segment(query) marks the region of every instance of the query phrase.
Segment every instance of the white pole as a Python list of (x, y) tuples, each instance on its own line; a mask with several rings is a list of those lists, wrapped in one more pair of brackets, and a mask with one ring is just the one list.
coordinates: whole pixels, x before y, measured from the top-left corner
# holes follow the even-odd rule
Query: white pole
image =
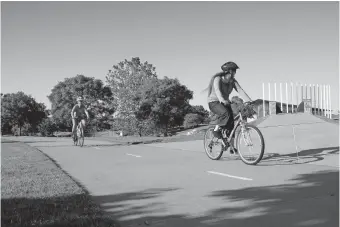
[(286, 110), (287, 108), (286, 112), (288, 113), (289, 112), (288, 109), (289, 105), (288, 100), (288, 86), (286, 82)]
[(262, 87), (263, 89), (263, 117), (265, 117), (265, 87), (264, 82)]
[[(296, 83), (295, 88), (296, 92), (295, 90), (296, 94), (296, 103), (298, 109), (299, 102), (298, 97), (298, 83)], [(297, 113), (297, 109), (296, 110)]]
[(310, 83), (309, 85), (310, 99), (310, 103), (312, 106), (312, 88)]
[(318, 110), (318, 114), (321, 115), (322, 115), (321, 109), (322, 107), (321, 108), (322, 104), (321, 106), (322, 100), (321, 87), (322, 86), (318, 84), (318, 108), (319, 106)]
[(282, 85), (280, 82), (280, 95), (281, 109), (281, 110), (283, 114), (283, 110), (282, 97)]
[(329, 98), (328, 85), (326, 85), (326, 117), (329, 117), (329, 104), (328, 106), (329, 102)]
[(325, 95), (326, 95), (325, 89), (325, 85), (323, 85), (323, 104), (324, 116), (326, 116), (326, 105), (325, 102), (326, 104), (326, 99)]
[[(268, 100), (270, 105), (271, 96), (270, 98), (271, 95), (270, 92), (271, 94), (270, 89), (270, 83), (268, 83)], [(271, 111), (270, 106), (269, 104), (269, 115), (271, 115)]]
[(320, 86), (320, 114), (322, 117), (323, 113), (323, 89), (321, 88), (323, 88), (321, 84)]
[(292, 97), (291, 95), (292, 105), (292, 113), (294, 113), (294, 107), (293, 104), (294, 106), (293, 102), (294, 102), (293, 96), (294, 98), (294, 94), (293, 89), (294, 91), (293, 87), (293, 83), (291, 83), (291, 93)]
[(332, 119), (332, 113), (331, 100), (331, 96), (332, 98), (331, 93), (331, 87), (329, 84), (329, 103), (330, 115), (330, 119)]
[(328, 114), (327, 105), (327, 97), (328, 99), (327, 94), (327, 85), (323, 85), (325, 86), (325, 114), (326, 118)]
[(274, 101), (276, 102), (277, 101), (276, 90), (276, 83), (274, 83)]
[(316, 98), (316, 114), (319, 114), (319, 93), (318, 88), (319, 90), (318, 85), (317, 83), (316, 88), (316, 94), (315, 92)]
[(315, 115), (316, 113), (316, 97), (315, 88), (315, 84), (313, 84), (313, 92), (314, 96), (313, 94), (314, 99), (314, 103), (312, 104), (315, 104), (311, 107), (313, 108), (314, 105), (314, 113)]

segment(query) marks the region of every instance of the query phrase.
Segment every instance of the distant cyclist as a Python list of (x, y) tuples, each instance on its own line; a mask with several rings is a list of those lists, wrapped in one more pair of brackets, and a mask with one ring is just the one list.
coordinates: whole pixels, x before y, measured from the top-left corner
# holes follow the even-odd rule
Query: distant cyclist
[[(227, 62), (221, 66), (222, 72), (216, 73), (211, 79), (210, 83), (208, 87), (208, 102), (209, 108), (212, 112), (218, 116), (217, 120), (217, 124), (213, 132), (214, 136), (218, 138), (222, 138), (221, 127), (225, 127), (227, 129), (228, 137), (234, 126), (234, 118), (229, 97), (234, 88), (246, 102), (250, 102), (251, 100), (250, 98), (241, 87), (235, 78), (236, 70), (240, 68), (233, 62)], [(233, 153), (232, 151), (229, 152)]]
[(77, 124), (78, 126), (79, 121), (81, 121), (85, 129), (86, 120), (85, 122), (85, 114), (88, 121), (89, 117), (89, 115), (87, 110), (84, 104), (83, 103), (83, 99), (80, 95), (78, 98), (77, 96), (77, 104), (73, 107), (71, 113), (73, 127), (72, 125), (72, 138), (76, 137), (75, 136), (76, 130)]

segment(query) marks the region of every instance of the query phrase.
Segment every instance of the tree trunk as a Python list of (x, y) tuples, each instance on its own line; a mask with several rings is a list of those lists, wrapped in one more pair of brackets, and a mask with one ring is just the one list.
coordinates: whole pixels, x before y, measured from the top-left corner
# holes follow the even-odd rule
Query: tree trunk
[(22, 126), (19, 126), (19, 136), (21, 136), (21, 130)]

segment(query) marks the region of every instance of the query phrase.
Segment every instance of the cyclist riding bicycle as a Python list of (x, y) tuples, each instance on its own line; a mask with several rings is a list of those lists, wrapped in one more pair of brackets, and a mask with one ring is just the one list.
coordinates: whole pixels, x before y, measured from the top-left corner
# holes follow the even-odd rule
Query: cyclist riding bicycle
[[(234, 118), (229, 97), (234, 88), (242, 97), (247, 102), (251, 102), (250, 98), (241, 87), (235, 78), (236, 70), (240, 68), (233, 62), (227, 62), (221, 66), (222, 72), (216, 73), (211, 79), (210, 83), (208, 87), (208, 103), (210, 111), (216, 115), (217, 115), (217, 124), (213, 132), (214, 136), (218, 138), (222, 138), (221, 127), (227, 128), (227, 137), (230, 134), (234, 126)], [(229, 152), (233, 154), (232, 150)]]
[(83, 99), (81, 96), (77, 97), (77, 104), (73, 107), (71, 113), (73, 127), (72, 125), (72, 138), (75, 138), (76, 128), (79, 122), (80, 119), (82, 123), (84, 128), (85, 128), (86, 121), (85, 120), (85, 114), (88, 121), (89, 117), (89, 115), (87, 110), (84, 104), (83, 103)]

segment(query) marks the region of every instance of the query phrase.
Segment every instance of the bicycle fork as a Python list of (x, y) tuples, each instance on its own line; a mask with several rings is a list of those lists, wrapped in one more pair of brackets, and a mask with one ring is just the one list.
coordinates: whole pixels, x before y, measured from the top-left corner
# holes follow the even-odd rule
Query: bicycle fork
[[(249, 130), (245, 130), (244, 126), (242, 126), (241, 129), (242, 136), (244, 141), (247, 146), (253, 146), (253, 144), (251, 138), (249, 134)], [(246, 135), (247, 133), (247, 137), (246, 139)]]

